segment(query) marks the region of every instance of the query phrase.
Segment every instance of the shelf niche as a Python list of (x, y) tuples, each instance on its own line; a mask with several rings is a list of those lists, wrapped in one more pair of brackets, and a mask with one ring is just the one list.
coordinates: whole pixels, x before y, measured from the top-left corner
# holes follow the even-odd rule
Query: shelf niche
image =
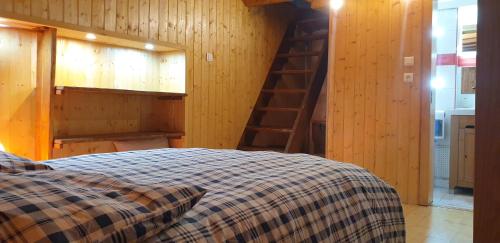
[[(113, 141), (136, 140), (163, 137), (168, 140), (171, 147), (184, 147), (185, 99), (185, 55), (183, 51), (155, 45), (155, 50), (140, 49), (145, 43), (125, 47), (122, 41), (99, 36), (93, 41), (84, 40), (85, 33), (62, 31), (58, 31), (55, 79), (52, 114), (53, 148), (51, 157), (56, 158), (95, 153), (115, 152)], [(105, 39), (105, 43), (100, 43), (99, 39)]]

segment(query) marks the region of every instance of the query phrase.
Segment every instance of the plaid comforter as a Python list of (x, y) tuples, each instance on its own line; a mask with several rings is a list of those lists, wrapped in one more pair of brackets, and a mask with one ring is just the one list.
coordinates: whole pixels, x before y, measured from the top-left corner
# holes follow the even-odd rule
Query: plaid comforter
[(160, 183), (179, 183), (201, 187), (207, 190), (205, 196), (178, 222), (151, 240), (166, 242), (404, 242), (405, 238), (403, 213), (399, 198), (394, 189), (364, 169), (345, 163), (341, 163), (303, 154), (284, 154), (272, 152), (248, 152), (229, 150), (188, 149), (164, 149), (157, 150), (91, 155), (48, 161), (47, 164), (57, 170), (61, 169), (85, 172), (100, 172), (114, 177), (126, 179), (138, 184), (150, 185)]

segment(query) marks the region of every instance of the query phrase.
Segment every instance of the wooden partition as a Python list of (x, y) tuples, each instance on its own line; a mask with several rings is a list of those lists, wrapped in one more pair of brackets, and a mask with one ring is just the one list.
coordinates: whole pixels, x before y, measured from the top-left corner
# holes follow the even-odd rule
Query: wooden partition
[(113, 141), (144, 139), (163, 137), (170, 140), (170, 147), (185, 147), (185, 80), (186, 64), (184, 51), (155, 44), (153, 50), (146, 50), (145, 43), (98, 35), (96, 40), (84, 41), (85, 33), (42, 26), (40, 24), (8, 19), (1, 19), (8, 28), (0, 28), (0, 96), (0, 141), (7, 151), (36, 160), (42, 160), (98, 152), (115, 152)]
[[(11, 18), (79, 31), (99, 33), (124, 39), (167, 43), (176, 48), (184, 48), (186, 52), (186, 91), (189, 95), (186, 99), (186, 130), (187, 146), (219, 148), (235, 148), (251, 112), (277, 49), (289, 22), (294, 16), (294, 10), (286, 6), (274, 6), (263, 8), (247, 8), (241, 0), (153, 0), (147, 1), (129, 0), (96, 1), (82, 0), (2, 0), (0, 6), (0, 17)], [(207, 52), (214, 53), (214, 62), (208, 62), (206, 58)]]
[(116, 152), (113, 142), (123, 140), (137, 140), (161, 137), (167, 138), (171, 147), (183, 147), (184, 125), (184, 95), (158, 92), (148, 92), (108, 89), (57, 87), (58, 91), (54, 98), (53, 125), (54, 142), (53, 157), (55, 158), (92, 153)]
[[(340, 11), (332, 13), (331, 28), (332, 37), (328, 87), (327, 146), (327, 158), (353, 163), (368, 169), (395, 187), (404, 202), (411, 203), (430, 204), (432, 188), (431, 146), (430, 91), (431, 41), (432, 0), (379, 0), (348, 0)], [(404, 57), (414, 57), (414, 66), (403, 66)], [(404, 82), (404, 73), (414, 73), (413, 82)]]
[(124, 140), (140, 140), (161, 137), (169, 140), (172, 147), (184, 146), (183, 137), (185, 133), (185, 53), (181, 50), (172, 51), (171, 48), (156, 45), (153, 50), (145, 50), (145, 43), (129, 47), (120, 39), (113, 40), (106, 36), (98, 35), (95, 41), (72, 39), (79, 37), (83, 39), (84, 33), (61, 31), (57, 40), (57, 56), (55, 82), (52, 115), (52, 129), (54, 140), (52, 155), (56, 158), (92, 153), (116, 152), (113, 142)]
[(478, 23), (477, 89), (476, 108), (476, 132), (475, 159), (476, 163), (475, 172), (474, 199), (474, 242), (500, 242), (500, 195), (499, 191), (500, 179), (500, 71), (499, 67), (500, 61), (500, 33), (498, 30), (498, 24), (500, 21), (500, 2), (496, 0), (478, 0), (478, 7), (479, 16)]
[(35, 136), (36, 130), (36, 105), (37, 69), (38, 31), (15, 29), (0, 29), (0, 141), (7, 150), (26, 157), (35, 159), (36, 155)]

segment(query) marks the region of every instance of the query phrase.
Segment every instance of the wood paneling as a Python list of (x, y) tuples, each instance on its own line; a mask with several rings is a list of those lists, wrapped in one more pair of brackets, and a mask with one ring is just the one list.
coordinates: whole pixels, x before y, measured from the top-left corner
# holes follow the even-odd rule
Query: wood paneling
[(36, 101), (37, 69), (37, 32), (22, 30), (2, 29), (0, 31), (0, 142), (5, 146), (6, 150), (22, 156), (34, 159), (35, 155)]
[[(331, 45), (330, 71), (328, 88), (327, 143), (327, 158), (353, 163), (366, 168), (396, 187), (403, 201), (410, 203), (419, 203), (419, 186), (421, 173), (420, 163), (430, 163), (428, 153), (421, 155), (421, 146), (427, 146), (431, 141), (421, 141), (426, 137), (420, 134), (430, 133), (426, 120), (421, 121), (421, 114), (428, 118), (430, 109), (422, 109), (422, 105), (429, 99), (427, 74), (430, 69), (430, 54), (426, 46), (432, 44), (429, 36), (422, 34), (431, 27), (426, 13), (432, 10), (431, 0), (404, 1), (400, 0), (352, 0), (347, 2), (340, 11), (332, 14), (331, 24), (333, 29), (332, 34), (335, 38)], [(404, 56), (415, 56), (415, 65), (411, 67), (403, 67)], [(414, 73), (415, 80), (410, 83), (403, 82), (403, 75), (406, 71)]]
[[(7, 3), (6, 7), (0, 7), (0, 16), (11, 17), (68, 28), (99, 33), (121, 33), (123, 37), (138, 39), (169, 42), (185, 47), (187, 68), (186, 78), (187, 83), (186, 132), (188, 146), (219, 148), (234, 148), (238, 142), (282, 37), (290, 19), (293, 15), (292, 9), (285, 6), (274, 6), (267, 8), (247, 8), (241, 0), (136, 0), (132, 1), (122, 0), (104, 0), (104, 11), (101, 1), (79, 0), (48, 0), (48, 13), (44, 14), (45, 4), (31, 4), (27, 1), (2, 0), (2, 4)], [(206, 52), (214, 53), (215, 61), (210, 63), (206, 61)], [(64, 8), (58, 8), (56, 3), (63, 2)]]
[(500, 70), (498, 66), (500, 62), (500, 33), (498, 30), (498, 24), (500, 21), (500, 2), (495, 0), (478, 0), (478, 7), (479, 16), (478, 25), (478, 36), (477, 79), (476, 102), (476, 144), (475, 157), (476, 161), (474, 194), (475, 198), (474, 205), (474, 242), (500, 242), (500, 231), (498, 226), (500, 225), (500, 194), (498, 190), (500, 183), (500, 158), (499, 160), (500, 143)]
[(114, 46), (92, 42), (75, 40), (63, 38), (58, 38), (57, 43), (57, 51), (56, 86), (66, 86), (96, 88), (121, 89), (137, 90), (142, 91), (153, 91), (179, 93), (185, 93), (185, 58), (184, 53), (180, 52), (168, 53), (159, 53), (128, 48)]

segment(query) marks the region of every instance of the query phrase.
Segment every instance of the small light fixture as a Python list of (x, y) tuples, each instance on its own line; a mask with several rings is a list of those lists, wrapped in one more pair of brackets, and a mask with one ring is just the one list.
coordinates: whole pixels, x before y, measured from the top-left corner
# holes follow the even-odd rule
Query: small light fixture
[(155, 46), (154, 45), (150, 43), (146, 43), (144, 47), (146, 48), (144, 49), (150, 50), (154, 50), (155, 48)]
[(330, 0), (330, 7), (331, 9), (336, 11), (340, 10), (343, 6), (344, 4), (344, 0)]
[(86, 35), (86, 39), (91, 40), (96, 40), (97, 38), (95, 34), (91, 33), (87, 33)]
[(5, 152), (5, 148), (3, 144), (1, 142), (0, 145), (0, 150), (1, 152)]
[(0, 28), (4, 28), (9, 27), (8, 25), (0, 23)]

